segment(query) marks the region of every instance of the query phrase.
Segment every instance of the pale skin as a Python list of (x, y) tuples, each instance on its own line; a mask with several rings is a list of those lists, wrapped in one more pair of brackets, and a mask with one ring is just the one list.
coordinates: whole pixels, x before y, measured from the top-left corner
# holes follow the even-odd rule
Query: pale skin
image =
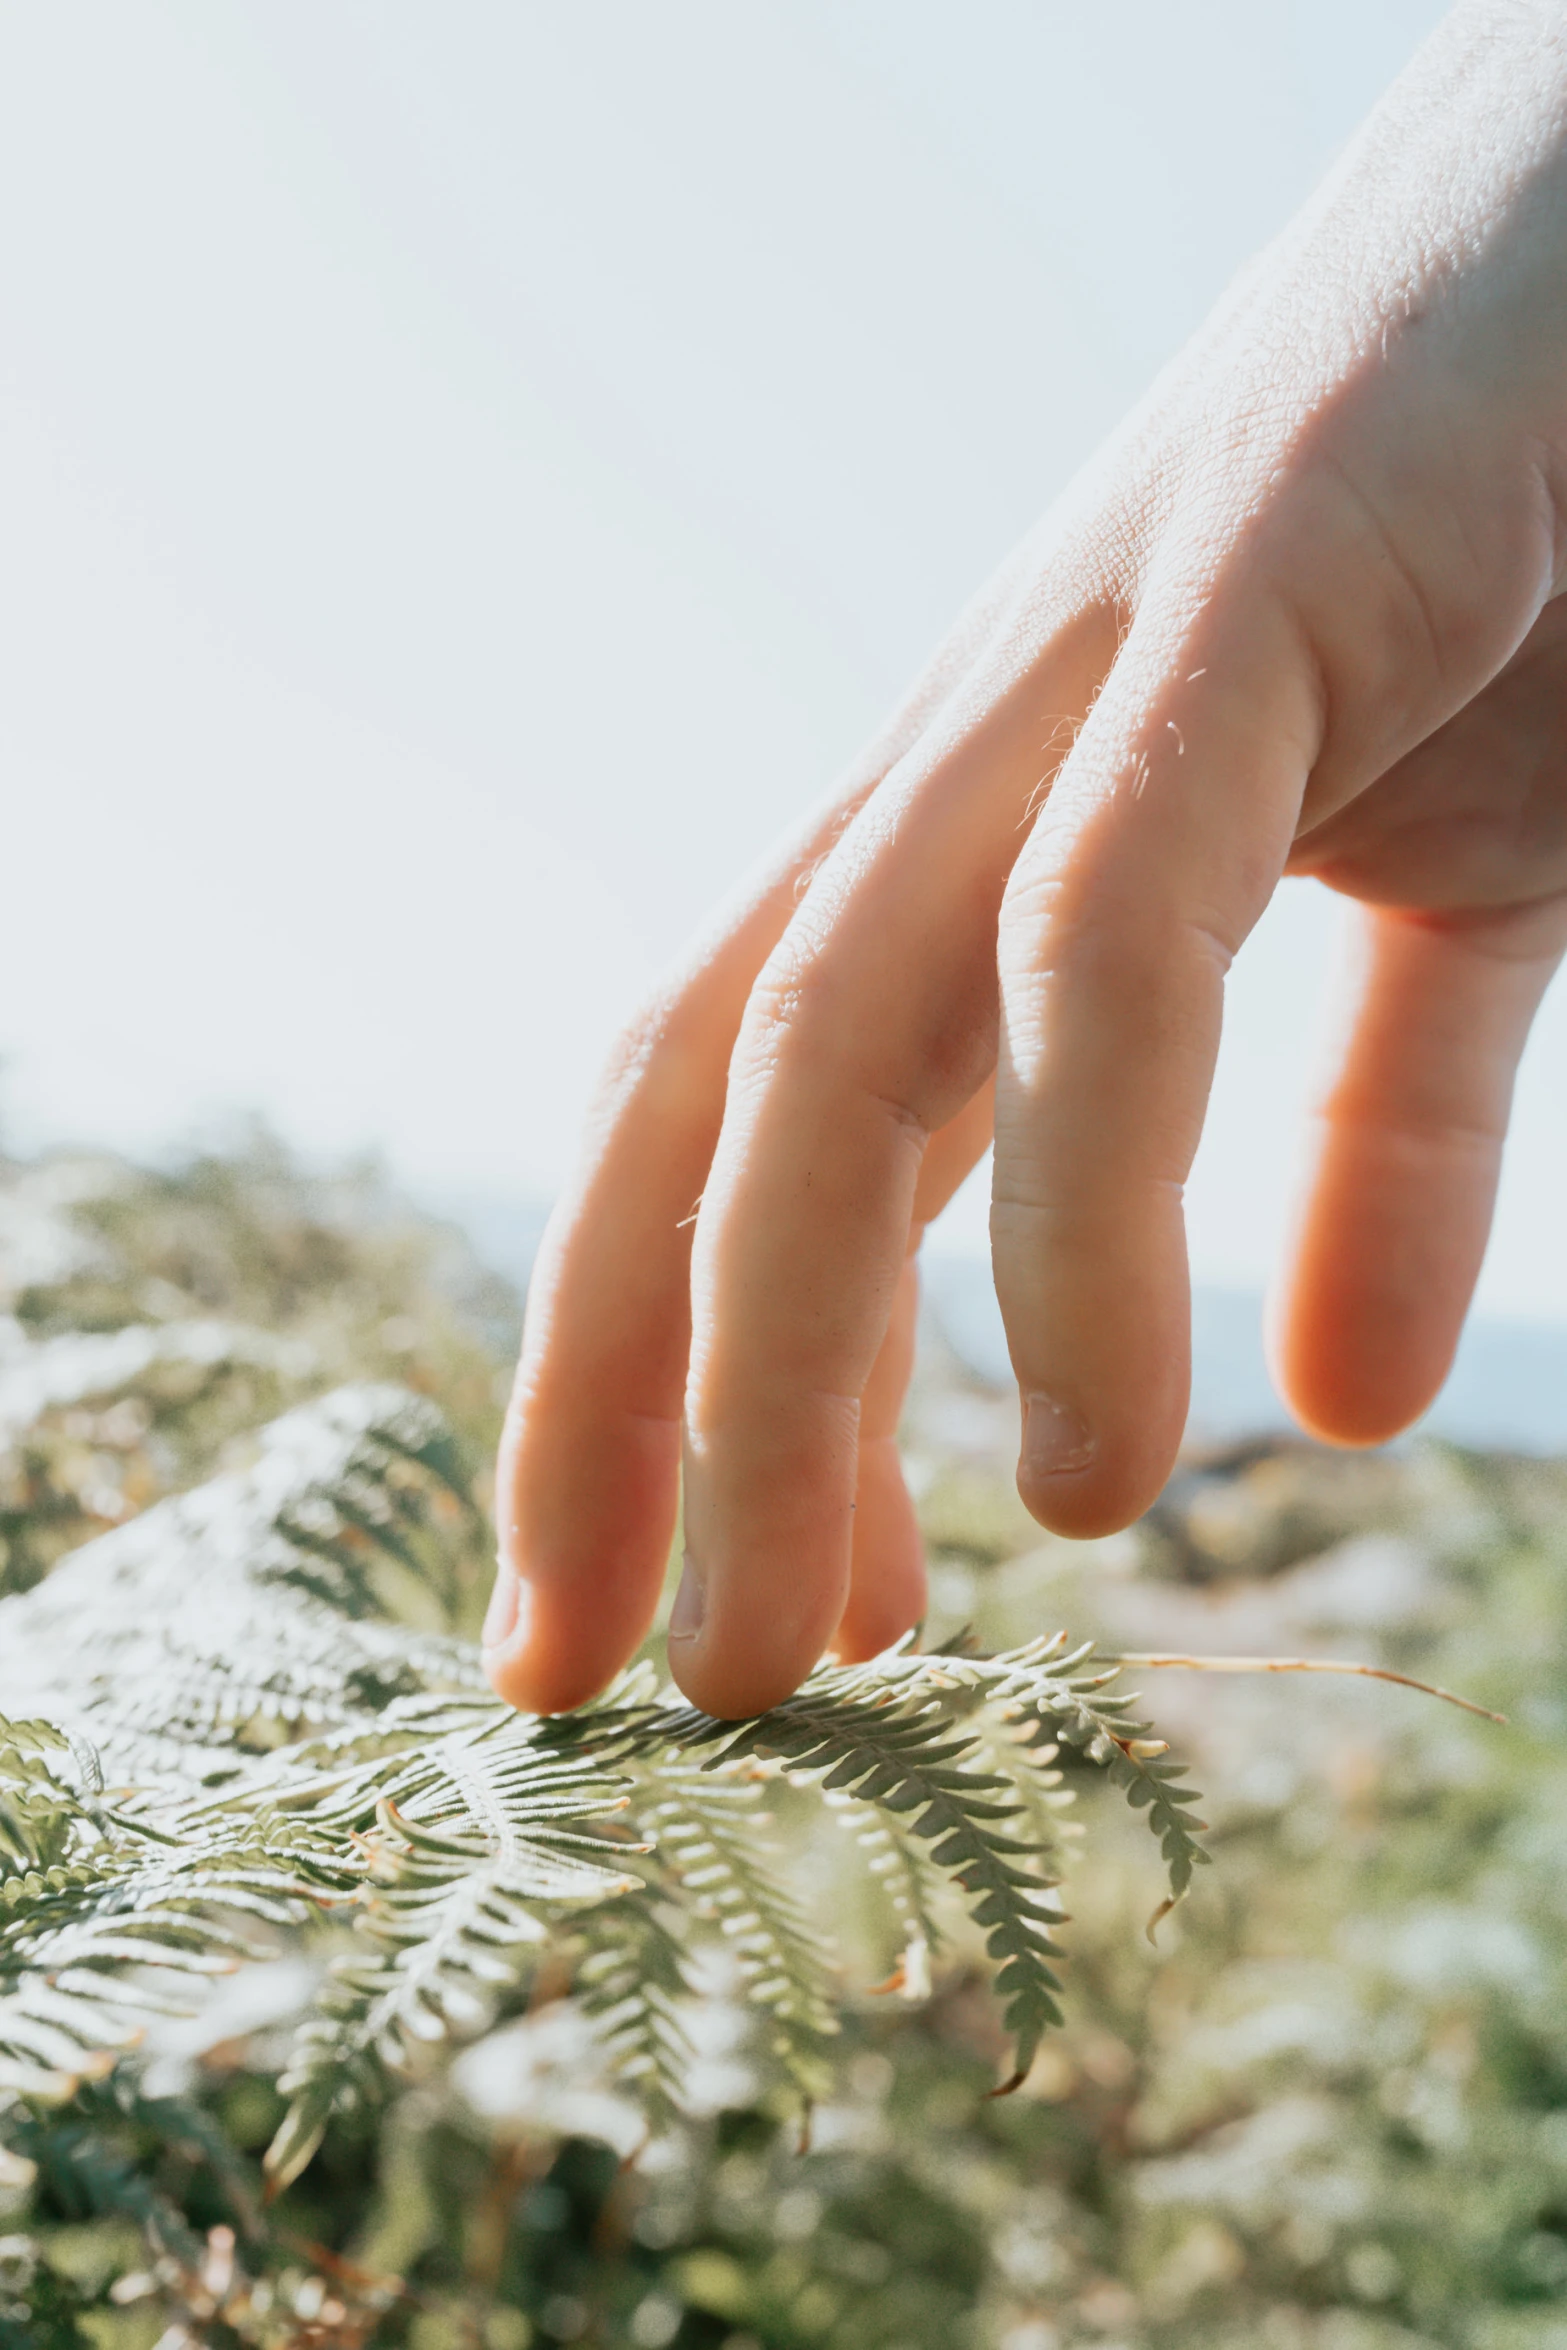
[(623, 1039), (537, 1266), (497, 1489), (502, 1561), (485, 1647), (494, 1687), (518, 1706), (556, 1711), (589, 1697), (637, 1647), (653, 1621), (683, 1490), (686, 1571), (671, 1626), (670, 1668), (695, 1703), (730, 1717), (781, 1701), (824, 1653), (872, 1655), (922, 1614), (922, 1552), (894, 1441), (911, 1364), (918, 1237), (994, 1136), (993, 1268), (1024, 1408), (1019, 1491), (1042, 1524), (1076, 1537), (1124, 1527), (1153, 1501), (1174, 1461), (1188, 1401), (1189, 1294), (1181, 1200), (1216, 1062), (1226, 969), (1285, 873), (1311, 873), (1359, 903), (1363, 958), (1355, 1024), (1320, 1114), (1295, 1242), (1272, 1309), (1275, 1377), (1306, 1428), (1342, 1444), (1385, 1440), (1423, 1410), (1444, 1379), (1484, 1253), (1518, 1056), (1567, 934), (1567, 8), (1461, 5), (1386, 98), (1315, 201), (1246, 274), (1139, 410), (981, 595), (832, 800), (697, 945)]

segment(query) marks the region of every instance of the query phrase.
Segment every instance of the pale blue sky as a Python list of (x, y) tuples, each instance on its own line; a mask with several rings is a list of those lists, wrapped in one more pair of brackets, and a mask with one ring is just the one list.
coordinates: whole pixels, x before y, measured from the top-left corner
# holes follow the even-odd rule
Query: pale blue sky
[[(832, 778), (960, 601), (1180, 342), (1241, 260), (1279, 225), (1439, 11), (1411, 0), (1162, 1), (750, 0), (458, 0), (138, 0), (0, 6), (0, 724), (11, 880), (0, 941), (0, 1028), (12, 1129), (158, 1145), (222, 1108), (258, 1106), (312, 1151), (375, 1145), (427, 1189), (539, 1194), (560, 1178), (597, 1056), (642, 982), (740, 868)], [(1287, 1209), (1290, 1156), (1327, 1007), (1328, 908), (1297, 891), (1264, 926), (1237, 971), (1214, 1120), (1191, 1191), (1194, 1258), (1207, 1278), (1260, 1279)], [(1567, 1253), (1556, 1233), (1567, 1165), (1567, 1013), (1553, 1000), (1529, 1067), (1488, 1300), (1511, 1311), (1567, 1312)]]

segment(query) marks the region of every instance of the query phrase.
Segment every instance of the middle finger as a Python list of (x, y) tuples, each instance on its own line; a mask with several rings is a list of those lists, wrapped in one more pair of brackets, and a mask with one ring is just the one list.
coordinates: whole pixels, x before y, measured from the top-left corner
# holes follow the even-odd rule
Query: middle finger
[(848, 1599), (862, 1396), (890, 1322), (927, 1141), (981, 1088), (994, 1066), (997, 1015), (996, 918), (1022, 824), (1116, 652), (1115, 613), (1098, 604), (1062, 619), (1021, 677), (978, 676), (867, 806), (826, 864), (752, 994), (731, 1068), (724, 1124), (698, 1221), (693, 1260), (693, 1340), (686, 1412), (686, 1574), (671, 1629), (671, 1667), (693, 1701), (728, 1716), (762, 1709), (796, 1687), (830, 1640)]

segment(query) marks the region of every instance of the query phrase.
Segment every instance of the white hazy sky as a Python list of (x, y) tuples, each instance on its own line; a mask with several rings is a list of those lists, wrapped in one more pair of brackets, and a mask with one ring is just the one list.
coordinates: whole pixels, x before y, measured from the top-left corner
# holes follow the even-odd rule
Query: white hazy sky
[[(380, 1145), (407, 1180), (432, 1192), (538, 1195), (559, 1180), (598, 1055), (641, 984), (742, 866), (832, 778), (956, 607), (1193, 326), (1239, 262), (1281, 223), (1440, 10), (1419, 0), (665, 0), (459, 0), (0, 1), (0, 747), (7, 843), (0, 1002), (9, 1131), (160, 1146), (220, 1111), (257, 1106), (312, 1152)], [(1238, 967), (1215, 1109), (1191, 1192), (1194, 1257), (1208, 1279), (1260, 1279), (1276, 1245), (1327, 995), (1332, 908), (1288, 892)], [(1554, 1001), (1533, 1046), (1486, 1297), (1493, 1308), (1567, 1313), (1559, 1205), (1567, 1172), (1567, 1012)]]

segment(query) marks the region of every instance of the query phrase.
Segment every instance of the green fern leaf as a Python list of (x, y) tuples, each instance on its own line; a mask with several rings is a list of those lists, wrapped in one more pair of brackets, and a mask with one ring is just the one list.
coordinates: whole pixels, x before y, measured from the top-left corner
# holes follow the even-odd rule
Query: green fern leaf
[(281, 2185), (306, 2162), (332, 2114), (377, 2089), (385, 2068), (404, 2065), (418, 2044), (481, 2026), (499, 1994), (522, 1981), (561, 1910), (637, 1890), (640, 1881), (625, 1869), (625, 1850), (595, 1824), (626, 1806), (626, 1786), (592, 1761), (542, 1748), (535, 1723), (492, 1704), (477, 1721), (414, 1753), (393, 1753), (375, 1771), (355, 1773), (350, 1801), (334, 1789), (321, 1815), (333, 1838), (358, 1837), (365, 1855), (357, 1929), (379, 1947), (371, 1954), (336, 1959), (317, 2012), (303, 2026), (281, 2086), (292, 2104), (267, 2159), (269, 2175)]
[(768, 2055), (807, 2106), (822, 2098), (831, 2080), (825, 2045), (839, 2029), (829, 1982), (830, 1949), (811, 1928), (791, 1888), (779, 1854), (767, 1839), (754, 1782), (709, 1775), (679, 1760), (661, 1757), (655, 1771), (655, 1797), (642, 1816), (670, 1887), (682, 1894), (694, 1918), (714, 1926), (740, 1977), (749, 2003), (760, 2013)]
[(682, 2007), (708, 1987), (719, 1951), (760, 2027), (763, 2062), (807, 2104), (826, 2089), (839, 1990), (833, 1953), (806, 1916), (784, 1847), (763, 1831), (764, 1782), (782, 1775), (843, 1816), (903, 1938), (906, 1983), (917, 1990), (947, 1902), (967, 1910), (988, 1950), (1020, 2074), (1058, 2016), (1059, 1744), (1104, 1767), (1156, 1829), (1178, 1890), (1200, 1856), (1188, 1788), (1089, 1653), (1054, 1638), (1001, 1657), (901, 1648), (862, 1667), (825, 1668), (772, 1714), (737, 1726), (694, 1713), (638, 1666), (594, 1706), (552, 1722), (514, 1715), (488, 1692), (470, 1646), (392, 1613), (415, 1585), (437, 1617), (474, 1520), (451, 1437), (429, 1405), (396, 1389), (354, 1387), (289, 1414), (264, 1433), (255, 1465), (159, 1506), (73, 1555), (43, 1585), (0, 1608), (0, 1823), (0, 2089), (44, 2101), (111, 2068), (147, 2017), (191, 2001), (210, 1972), (244, 1962), (265, 1936), (353, 1921), (353, 1946), (336, 1951), (283, 2078), (290, 2109), (267, 2160), (276, 2185), (304, 2166), (333, 2113), (380, 2089), (429, 2042), (478, 2030), (521, 1990), (551, 1943), (578, 1953), (576, 1997), (597, 2024), (613, 2066), (659, 2126), (678, 2108), (690, 2059)]
[(789, 1775), (845, 1791), (889, 1814), (929, 1847), (931, 1861), (960, 1889), (992, 1960), (1019, 2077), (1027, 2070), (1046, 2027), (1060, 2020), (1055, 1878), (1034, 1846), (1004, 1831), (1023, 1808), (1002, 1774), (975, 1769), (964, 1737), (951, 1732), (939, 1693), (891, 1689), (868, 1695), (865, 1669), (827, 1668), (772, 1713), (736, 1728), (690, 1713), (671, 1724), (667, 1735), (689, 1745), (716, 1744), (724, 1762), (749, 1754), (779, 1757)]
[(655, 1901), (618, 1900), (586, 1915), (580, 1926), (584, 1950), (575, 1973), (574, 1996), (594, 2025), (613, 2074), (635, 2095), (654, 2135), (671, 2125), (681, 2111), (694, 2052), (680, 2010), (694, 1989), (689, 1944), (678, 1915)]

